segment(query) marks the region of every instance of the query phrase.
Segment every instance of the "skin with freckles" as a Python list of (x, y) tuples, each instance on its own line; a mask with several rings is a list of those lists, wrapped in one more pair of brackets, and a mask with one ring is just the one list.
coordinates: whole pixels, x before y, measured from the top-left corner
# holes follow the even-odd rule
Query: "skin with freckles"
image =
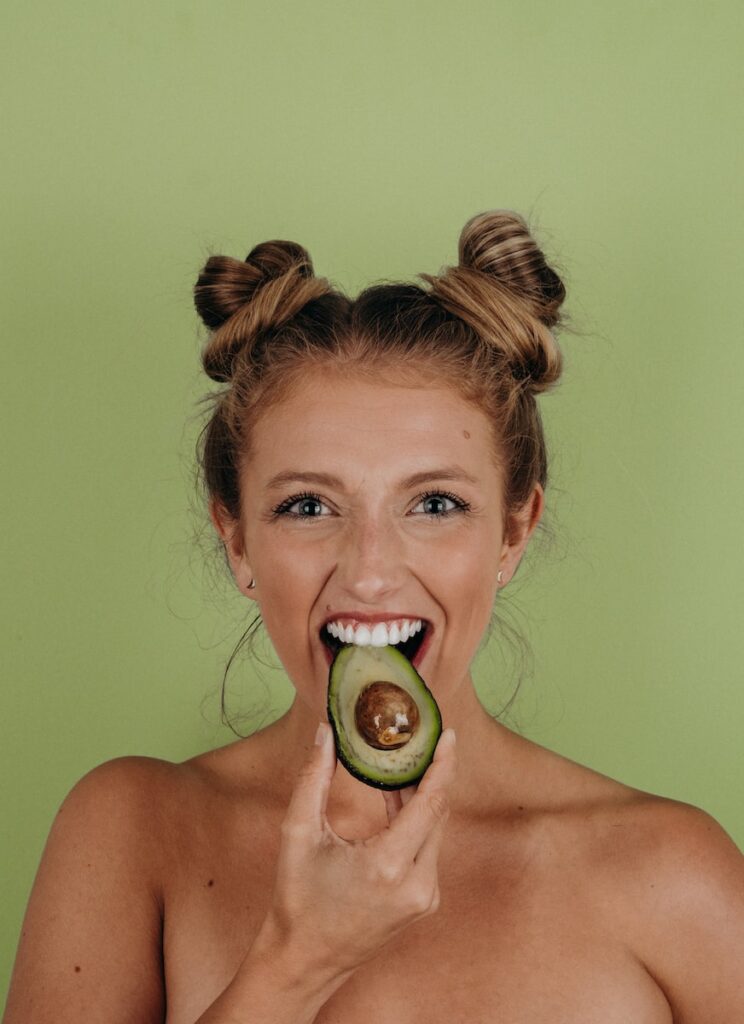
[[(215, 505), (210, 510), (241, 592), (259, 604), (264, 624), (297, 693), (289, 712), (251, 736), (177, 764), (153, 758), (120, 758), (100, 766), (75, 785), (55, 819), (29, 903), (3, 1024), (68, 1024), (93, 1018), (116, 1024), (225, 1024), (241, 1020), (325, 1024), (448, 1024), (453, 1020), (506, 1024), (548, 1021), (558, 1024), (734, 1024), (744, 1019), (744, 859), (724, 831), (705, 811), (623, 785), (524, 738), (488, 716), (475, 695), (470, 669), (502, 587), (509, 585), (542, 514), (544, 497), (538, 484), (507, 532), (501, 517), (502, 479), (492, 460), (489, 422), (446, 384), (409, 388), (326, 374), (306, 379), (282, 404), (268, 406), (252, 434), (252, 457), (241, 467), (242, 518), (234, 523)], [(332, 745), (313, 747), (319, 720), (324, 720), (329, 658), (318, 631), (329, 614), (346, 610), (426, 618), (434, 629), (419, 668), (458, 742), (441, 742), (419, 786), (385, 794), (356, 780), (337, 763)], [(272, 479), (291, 471), (324, 479)]]

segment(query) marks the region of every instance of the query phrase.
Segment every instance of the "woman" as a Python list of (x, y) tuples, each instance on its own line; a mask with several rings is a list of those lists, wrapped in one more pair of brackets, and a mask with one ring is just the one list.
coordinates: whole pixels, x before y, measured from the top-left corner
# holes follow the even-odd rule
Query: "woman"
[[(210, 257), (196, 285), (197, 308), (212, 333), (202, 358), (209, 377), (224, 384), (203, 437), (201, 456), (212, 518), (239, 589), (254, 602), (297, 694), (287, 714), (252, 736), (178, 765), (139, 757), (115, 760), (93, 771), (72, 790), (55, 821), (29, 904), (5, 1024), (91, 1020), (214, 1024), (330, 1022), (509, 1021), (732, 1023), (744, 1019), (744, 860), (724, 831), (702, 810), (626, 787), (520, 737), (486, 714), (473, 691), (470, 669), (501, 588), (508, 585), (542, 516), (548, 464), (535, 396), (559, 380), (562, 359), (554, 335), (565, 290), (519, 216), (499, 210), (474, 217), (462, 230), (459, 266), (414, 285), (377, 285), (351, 301), (314, 276), (308, 254), (293, 242), (257, 245), (245, 261)], [(333, 631), (352, 644), (398, 643), (406, 622), (424, 638), (407, 649), (441, 709), (445, 730), (421, 783), (392, 793), (366, 786), (337, 763), (325, 709)]]

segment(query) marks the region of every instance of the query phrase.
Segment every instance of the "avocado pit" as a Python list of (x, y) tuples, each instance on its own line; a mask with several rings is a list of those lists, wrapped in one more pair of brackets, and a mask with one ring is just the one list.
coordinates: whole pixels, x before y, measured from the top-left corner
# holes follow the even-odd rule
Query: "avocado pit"
[(406, 745), (415, 734), (419, 721), (418, 708), (408, 692), (401, 687), (389, 681), (378, 680), (369, 683), (360, 693), (355, 706), (355, 722), (360, 734), (369, 745), (377, 749), (386, 750), (398, 749)]

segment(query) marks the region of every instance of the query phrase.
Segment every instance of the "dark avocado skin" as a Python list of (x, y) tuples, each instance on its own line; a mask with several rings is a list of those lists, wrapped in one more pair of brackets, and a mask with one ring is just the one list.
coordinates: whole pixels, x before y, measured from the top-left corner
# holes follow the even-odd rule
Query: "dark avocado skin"
[(332, 729), (337, 758), (351, 775), (363, 783), (371, 787), (387, 791), (395, 791), (415, 785), (422, 778), (432, 761), (442, 730), (441, 713), (430, 691), (413, 666), (408, 664), (420, 681), (422, 687), (430, 697), (434, 712), (437, 737), (429, 758), (422, 761), (416, 772), (401, 782), (388, 782), (374, 778), (365, 774), (363, 770), (345, 756), (339, 738), (339, 730), (332, 705), (331, 694), (331, 684), (335, 659), (329, 670), (327, 709), (327, 717)]

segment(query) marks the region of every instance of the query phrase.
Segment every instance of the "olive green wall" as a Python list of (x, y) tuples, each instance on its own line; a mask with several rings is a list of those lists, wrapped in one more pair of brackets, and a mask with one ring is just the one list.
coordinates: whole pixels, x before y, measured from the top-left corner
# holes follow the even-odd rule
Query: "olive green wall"
[[(353, 291), (371, 280), (433, 271), (454, 259), (459, 229), (473, 213), (498, 205), (523, 211), (567, 275), (571, 311), (582, 336), (565, 336), (566, 378), (541, 404), (553, 454), (550, 509), (559, 540), (551, 551), (535, 552), (501, 600), (531, 644), (535, 659), (510, 722), (539, 742), (632, 785), (703, 806), (744, 844), (740, 736), (744, 722), (742, 392), (741, 288), (743, 261), (740, 60), (744, 26), (739, 2), (467, 2), (285, 3), (58, 3), (14, 0), (4, 6), (0, 69), (12, 102), (5, 117), (3, 318), (2, 829), (0, 964), (9, 972), (28, 891), (54, 811), (74, 781), (102, 760), (130, 753), (178, 760), (233, 738), (219, 723), (218, 684), (247, 607), (220, 578), (191, 488), (200, 336), (190, 299), (195, 275), (210, 251), (243, 256), (259, 239), (290, 237), (308, 246), (318, 271)], [(261, 682), (246, 663), (234, 673), (234, 707), (256, 700), (285, 708), (292, 692), (267, 647)], [(509, 694), (506, 661), (496, 640), (477, 666), (485, 701), (494, 706)]]

